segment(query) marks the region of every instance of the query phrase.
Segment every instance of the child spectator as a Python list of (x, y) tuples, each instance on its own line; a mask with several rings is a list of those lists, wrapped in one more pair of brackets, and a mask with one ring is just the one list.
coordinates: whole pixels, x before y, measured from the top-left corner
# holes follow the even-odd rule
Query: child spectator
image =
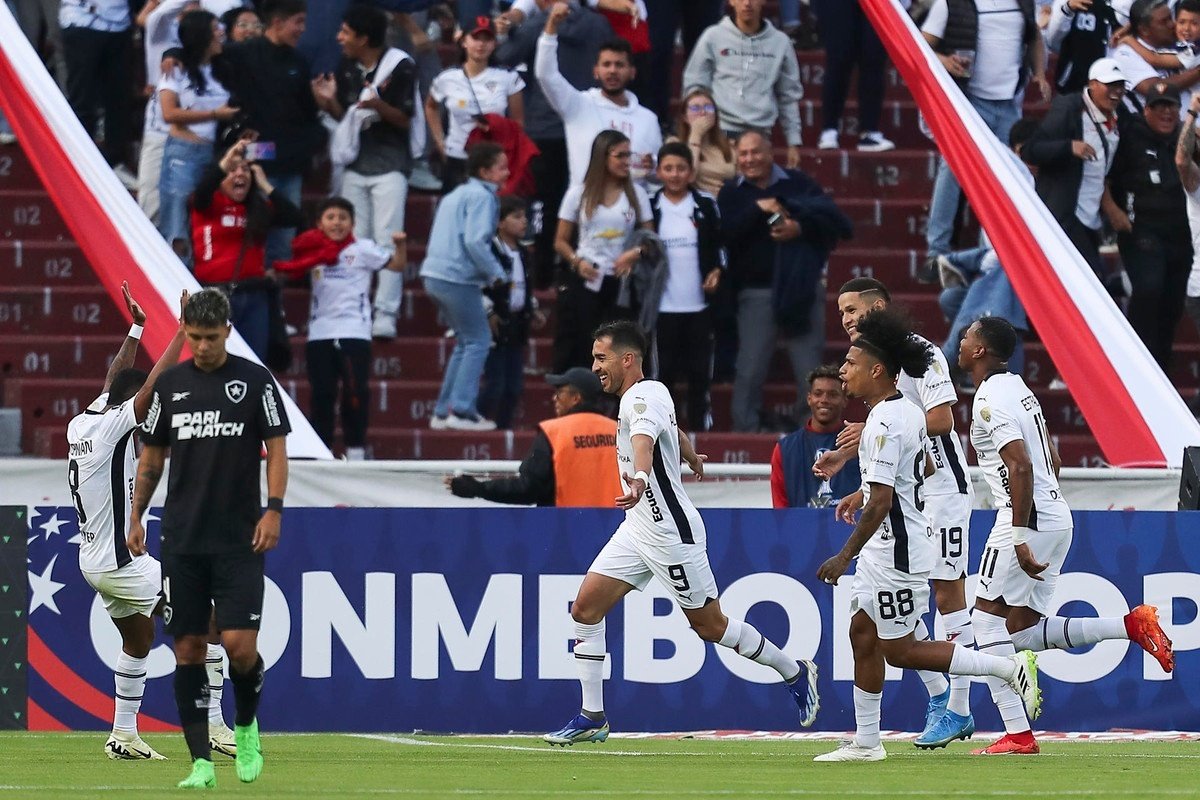
[(658, 176), (664, 187), (651, 198), (651, 206), (656, 229), (665, 247), (669, 270), (652, 339), (657, 377), (672, 390), (680, 377), (687, 381), (687, 421), (689, 430), (701, 431), (710, 428), (709, 401), (713, 352), (713, 323), (708, 307), (709, 298), (717, 290), (725, 264), (725, 255), (721, 240), (720, 219), (715, 197), (690, 187), (694, 174), (692, 151), (681, 142), (670, 142), (658, 152)]
[(523, 391), (525, 362), (530, 328), (541, 328), (545, 319), (534, 296), (529, 271), (532, 262), (529, 250), (520, 243), (526, 238), (528, 227), (525, 201), (513, 196), (501, 196), (500, 201), (499, 222), (496, 236), (491, 249), (508, 275), (508, 281), (484, 289), (485, 307), (489, 304), (488, 321), (494, 342), (484, 367), (484, 384), (479, 403), (481, 414), (495, 421), (498, 429), (511, 429), (514, 412)]
[(355, 206), (341, 197), (331, 197), (320, 203), (316, 228), (304, 232), (293, 240), (293, 259), (275, 263), (276, 270), (291, 275), (309, 274), (312, 286), (306, 359), (312, 393), (310, 419), (316, 432), (327, 446), (333, 447), (334, 414), (340, 381), (342, 431), (347, 460), (364, 460), (369, 407), (369, 372), (371, 361), (371, 314), (370, 291), (373, 274), (385, 267), (399, 277), (406, 264), (406, 236), (402, 231), (391, 234), (395, 250), (391, 253), (368, 238), (356, 239), (354, 235)]
[[(494, 25), (488, 17), (479, 17), (474, 27), (462, 38), (463, 61), (461, 66), (445, 70), (434, 80), (425, 103), (425, 114), (435, 145), (443, 160), (443, 190), (449, 192), (466, 178), (466, 144), (469, 135), (489, 113), (504, 115), (519, 123), (523, 123), (522, 91), (525, 83), (516, 72), (489, 65), (497, 45)], [(443, 109), (448, 119), (448, 130), (442, 126)]]

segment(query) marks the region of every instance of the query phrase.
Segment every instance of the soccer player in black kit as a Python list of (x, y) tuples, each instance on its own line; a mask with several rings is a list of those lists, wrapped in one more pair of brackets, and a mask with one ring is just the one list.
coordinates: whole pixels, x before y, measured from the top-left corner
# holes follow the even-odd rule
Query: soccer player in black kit
[[(175, 641), (176, 666), (174, 688), (184, 734), (194, 764), (191, 774), (179, 784), (180, 788), (213, 788), (216, 784), (208, 743), (206, 649), (210, 618), (214, 615), (229, 662), (235, 701), (236, 772), (243, 783), (257, 780), (263, 765), (256, 714), (263, 683), (264, 665), (256, 647), (264, 593), (264, 554), (277, 545), (288, 472), (285, 438), (290, 428), (276, 383), (266, 368), (226, 351), (231, 308), (223, 293), (210, 288), (190, 296), (183, 312), (185, 336), (193, 357), (164, 372), (157, 382), (146, 422), (127, 542), (132, 554), (145, 553), (145, 530), (140, 522), (161, 477), (169, 448), (172, 462), (161, 526), (161, 552), (165, 626)], [(265, 513), (260, 506), (260, 468), (263, 443), (266, 447), (268, 498)]]

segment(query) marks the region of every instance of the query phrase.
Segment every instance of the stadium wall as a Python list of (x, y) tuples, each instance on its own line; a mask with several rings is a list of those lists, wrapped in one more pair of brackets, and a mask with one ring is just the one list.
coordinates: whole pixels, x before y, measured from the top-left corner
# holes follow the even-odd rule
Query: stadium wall
[[(269, 670), (260, 719), (265, 730), (506, 732), (555, 730), (578, 706), (568, 607), (584, 571), (622, 516), (618, 511), (531, 509), (313, 509), (288, 509), (282, 546), (270, 556), (261, 648)], [(1193, 533), (1198, 516), (1187, 512), (1077, 512), (1075, 540), (1058, 592), (1064, 614), (1118, 616), (1140, 602), (1155, 603), (1179, 653), (1176, 677), (1163, 674), (1155, 662), (1124, 641), (1103, 643), (1084, 653), (1048, 652), (1041, 657), (1047, 710), (1038, 726), (1050, 730), (1095, 731), (1115, 728), (1200, 731), (1200, 617), (1200, 540)], [(813, 578), (818, 565), (841, 545), (850, 529), (825, 511), (704, 510), (712, 561), (726, 611), (749, 619), (793, 656), (815, 657), (822, 670), (823, 703), (816, 729), (834, 731), (852, 729), (852, 665), (847, 633), (850, 580), (829, 588)], [(739, 729), (793, 730), (797, 711), (771, 671), (697, 639), (661, 587), (655, 586), (631, 595), (608, 620), (611, 677), (606, 703), (615, 729), (627, 731)], [(75, 565), (75, 516), (71, 507), (36, 507), (28, 531), (28, 725), (34, 729), (105, 729), (111, 722), (112, 663), (119, 647), (116, 631)], [(161, 640), (150, 657), (142, 730), (167, 729), (175, 715), (170, 679), (174, 657)], [(926, 696), (918, 679), (892, 672), (884, 700), (884, 728), (912, 729), (923, 719)], [(982, 684), (975, 685), (973, 702), (981, 730), (999, 730), (999, 720)], [(980, 511), (972, 517), (971, 562), (977, 562), (994, 514)]]

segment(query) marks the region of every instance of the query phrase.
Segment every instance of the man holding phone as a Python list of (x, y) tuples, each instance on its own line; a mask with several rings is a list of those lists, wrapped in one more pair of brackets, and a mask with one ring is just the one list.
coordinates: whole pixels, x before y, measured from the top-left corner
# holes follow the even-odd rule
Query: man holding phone
[(752, 129), (741, 134), (736, 143), (737, 177), (722, 188), (718, 196), (722, 232), (729, 259), (728, 274), (737, 294), (739, 346), (732, 407), (734, 430), (753, 433), (764, 427), (761, 415), (762, 389), (779, 334), (784, 335), (797, 387), (820, 362), (824, 345), (824, 322), (820, 281), (827, 257), (838, 240), (851, 237), (852, 224), (812, 178), (798, 170), (784, 169), (772, 162), (772, 145), (768, 134)]

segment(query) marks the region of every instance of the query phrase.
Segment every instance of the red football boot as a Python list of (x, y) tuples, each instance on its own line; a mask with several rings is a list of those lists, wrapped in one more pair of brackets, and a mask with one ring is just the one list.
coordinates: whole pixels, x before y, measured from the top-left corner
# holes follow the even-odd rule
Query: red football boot
[(1166, 673), (1172, 673), (1174, 666), (1174, 655), (1171, 641), (1166, 635), (1159, 623), (1156, 607), (1148, 605), (1139, 605), (1129, 612), (1124, 618), (1125, 627), (1131, 641), (1135, 642), (1156, 659)]
[(973, 755), (1030, 755), (1040, 753), (1040, 748), (1031, 731), (1012, 734), (1006, 734), (988, 747), (971, 751)]

